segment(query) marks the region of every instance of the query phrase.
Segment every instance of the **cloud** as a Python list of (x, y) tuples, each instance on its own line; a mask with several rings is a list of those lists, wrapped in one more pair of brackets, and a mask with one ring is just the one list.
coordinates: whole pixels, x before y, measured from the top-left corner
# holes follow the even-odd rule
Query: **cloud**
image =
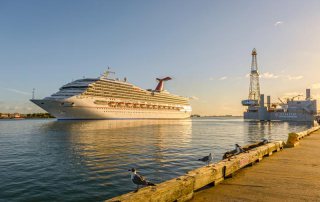
[(190, 99), (193, 100), (199, 100), (199, 98), (195, 96), (191, 96)]
[(296, 76), (291, 76), (289, 75), (287, 76), (288, 80), (300, 80), (304, 77), (302, 75)]
[(217, 78), (210, 77), (209, 80), (212, 81), (217, 79), (218, 80), (225, 80), (229, 77), (225, 76), (221, 76), (223, 77)]
[(262, 73), (260, 76), (261, 78), (270, 79), (275, 79), (279, 78), (279, 76), (269, 72), (264, 72), (266, 73)]
[(311, 87), (313, 89), (320, 89), (320, 83), (314, 83), (316, 84), (312, 84)]
[(5, 90), (16, 93), (22, 95), (31, 95), (31, 93), (26, 92), (15, 89), (9, 88), (4, 88)]
[(298, 95), (301, 95), (303, 93), (295, 92), (288, 92), (283, 95), (285, 96), (290, 97)]
[[(286, 75), (276, 74), (269, 72), (263, 72), (265, 73), (261, 73), (259, 77), (265, 79), (275, 79), (282, 78), (290, 80), (300, 80), (304, 78), (304, 76), (300, 75), (294, 76), (290, 75)], [(250, 74), (246, 74), (246, 76), (244, 77), (249, 78), (250, 76)]]
[(276, 27), (279, 26), (285, 22), (282, 21), (278, 21), (274, 23), (275, 28)]

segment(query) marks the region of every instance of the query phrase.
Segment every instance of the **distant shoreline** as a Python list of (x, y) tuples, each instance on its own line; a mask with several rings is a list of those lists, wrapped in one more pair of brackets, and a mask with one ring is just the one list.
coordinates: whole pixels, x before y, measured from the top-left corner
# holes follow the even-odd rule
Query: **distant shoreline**
[[(34, 119), (54, 119), (55, 117), (48, 113), (36, 113), (30, 114), (8, 113), (0, 113), (0, 120), (15, 120)], [(191, 115), (190, 119), (191, 118), (229, 118), (240, 118), (244, 116), (222, 115), (209, 115), (205, 116), (197, 115)]]
[(191, 115), (191, 118), (202, 118), (217, 117), (244, 117), (241, 115), (236, 116), (234, 115), (208, 115), (204, 116), (198, 115), (194, 114), (196, 115)]
[(55, 118), (55, 117), (48, 113), (36, 113), (28, 114), (12, 113), (0, 113), (0, 120), (3, 119), (11, 119), (15, 120), (26, 119), (36, 119), (51, 118)]

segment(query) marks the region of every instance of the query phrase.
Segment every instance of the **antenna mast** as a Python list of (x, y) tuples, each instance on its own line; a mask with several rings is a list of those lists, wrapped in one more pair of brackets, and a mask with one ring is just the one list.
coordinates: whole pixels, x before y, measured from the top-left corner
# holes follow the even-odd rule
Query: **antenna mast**
[(32, 99), (35, 99), (35, 88), (33, 88), (32, 93)]
[(109, 70), (112, 69), (108, 66), (107, 70), (101, 75), (101, 78), (107, 79), (109, 75), (110, 74), (115, 74), (115, 72)]

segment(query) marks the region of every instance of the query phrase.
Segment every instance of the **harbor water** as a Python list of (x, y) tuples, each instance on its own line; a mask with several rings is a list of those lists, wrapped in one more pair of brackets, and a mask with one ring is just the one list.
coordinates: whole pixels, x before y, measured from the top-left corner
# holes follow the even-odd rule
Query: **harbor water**
[(242, 145), (258, 141), (263, 137), (273, 140), (286, 140), (288, 133), (293, 131), (297, 132), (307, 129), (310, 125), (301, 123), (297, 124), (285, 122), (254, 122), (244, 121), (242, 117), (216, 117), (214, 118), (201, 118), (182, 120), (114, 120), (90, 121), (58, 121), (54, 119), (24, 120), (0, 120), (0, 201), (101, 201), (134, 190), (136, 186), (131, 181), (128, 169), (134, 167), (141, 174), (154, 183), (159, 183), (183, 174), (187, 171), (205, 165), (197, 159), (211, 152), (215, 161), (221, 160), (223, 153), (234, 148), (235, 143)]

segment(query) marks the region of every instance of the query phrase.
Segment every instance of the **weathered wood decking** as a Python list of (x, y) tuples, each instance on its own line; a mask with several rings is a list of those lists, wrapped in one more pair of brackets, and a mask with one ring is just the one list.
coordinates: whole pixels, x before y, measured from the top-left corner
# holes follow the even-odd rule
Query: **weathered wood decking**
[(208, 201), (320, 201), (320, 131), (318, 130), (302, 140), (300, 140), (300, 144), (293, 148), (284, 149), (281, 153), (275, 153), (272, 157), (264, 159), (261, 163), (256, 164), (252, 167), (245, 168), (237, 172), (237, 173), (233, 178), (227, 179), (222, 182), (217, 186), (204, 189), (195, 193), (191, 202)]

